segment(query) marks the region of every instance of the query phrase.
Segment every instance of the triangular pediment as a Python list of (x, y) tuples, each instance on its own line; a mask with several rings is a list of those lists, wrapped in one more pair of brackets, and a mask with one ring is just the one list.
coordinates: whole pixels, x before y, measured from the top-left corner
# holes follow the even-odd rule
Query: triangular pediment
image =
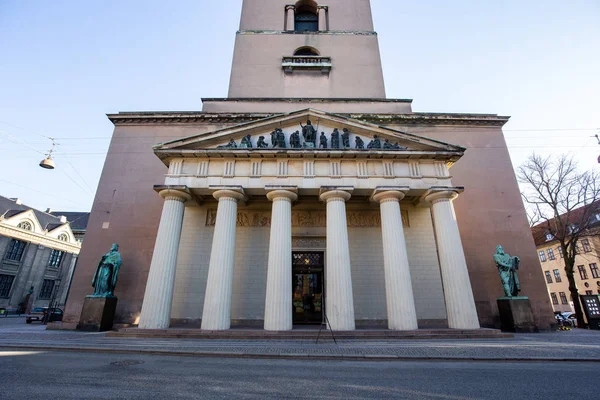
[[(464, 148), (432, 139), (334, 114), (312, 109), (303, 109), (292, 113), (280, 114), (235, 126), (183, 138), (156, 145), (154, 149), (157, 153), (164, 152), (219, 149), (223, 151), (252, 150), (265, 150), (288, 151), (314, 149), (319, 151), (332, 150), (359, 150), (437, 152), (464, 152)], [(302, 128), (307, 126), (307, 121), (311, 121), (313, 128)]]

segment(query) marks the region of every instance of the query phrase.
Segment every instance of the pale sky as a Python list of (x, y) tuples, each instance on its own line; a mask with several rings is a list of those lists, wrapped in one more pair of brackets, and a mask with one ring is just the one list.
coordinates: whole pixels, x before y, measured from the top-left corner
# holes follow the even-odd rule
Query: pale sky
[[(235, 35), (238, 26), (242, 0), (184, 0), (170, 1), (158, 0), (98, 1), (62, 0), (46, 1), (0, 0), (0, 169), (0, 195), (21, 198), (25, 204), (42, 209), (89, 211), (102, 169), (113, 127), (104, 114), (122, 111), (160, 111), (201, 110), (201, 97), (226, 97)], [(375, 27), (379, 35), (388, 98), (412, 98), (414, 112), (492, 113), (512, 116), (504, 131), (515, 168), (533, 151), (546, 156), (569, 152), (577, 156), (583, 169), (599, 168), (600, 146), (593, 135), (600, 132), (600, 4), (599, 0), (545, 1), (433, 1), (372, 0)], [(45, 170), (37, 166), (51, 142), (43, 136), (56, 137), (60, 145), (55, 155), (56, 170)]]

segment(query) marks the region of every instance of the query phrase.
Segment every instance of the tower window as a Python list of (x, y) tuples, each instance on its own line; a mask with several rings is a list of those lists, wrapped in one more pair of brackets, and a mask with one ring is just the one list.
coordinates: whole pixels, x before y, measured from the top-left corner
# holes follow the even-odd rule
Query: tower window
[(295, 11), (295, 32), (317, 32), (319, 29), (319, 23), (317, 5), (314, 1), (300, 1), (296, 4)]

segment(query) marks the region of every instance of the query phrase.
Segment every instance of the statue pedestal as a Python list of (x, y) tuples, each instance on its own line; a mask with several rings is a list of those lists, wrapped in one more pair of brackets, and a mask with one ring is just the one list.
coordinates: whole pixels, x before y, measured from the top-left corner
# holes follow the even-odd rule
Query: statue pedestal
[(530, 302), (528, 297), (502, 297), (497, 299), (497, 303), (499, 311), (501, 323), (501, 330), (511, 332), (524, 333), (537, 332), (538, 330), (535, 324)]
[(116, 310), (117, 301), (117, 297), (97, 297), (87, 296), (85, 299), (77, 330), (97, 332), (112, 330), (112, 328)]

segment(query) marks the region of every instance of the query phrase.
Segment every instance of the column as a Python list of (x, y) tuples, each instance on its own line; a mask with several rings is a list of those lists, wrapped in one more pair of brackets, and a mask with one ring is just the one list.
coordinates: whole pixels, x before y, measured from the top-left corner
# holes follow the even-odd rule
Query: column
[(290, 31), (294, 31), (295, 29), (295, 6), (291, 5), (286, 5), (285, 10), (285, 15), (286, 19), (285, 26), (285, 30)]
[(405, 192), (393, 190), (376, 193), (372, 199), (380, 203), (381, 222), (383, 243), (384, 263), (388, 326), (389, 330), (414, 330), (418, 329), (415, 305), (403, 226), (399, 202), (405, 197)]
[(189, 194), (181, 191), (168, 189), (160, 191), (159, 195), (165, 199), (157, 235), (139, 321), (139, 329), (165, 329), (169, 327), (178, 251), (183, 221), (185, 202), (192, 198)]
[(453, 207), (452, 202), (458, 195), (457, 191), (450, 190), (434, 191), (425, 197), (425, 201), (432, 203), (432, 209), (439, 256), (441, 273), (446, 305), (449, 327), (455, 329), (476, 329), (480, 328), (477, 314), (460, 235)]
[(213, 195), (218, 201), (217, 213), (212, 245), (202, 318), (201, 329), (206, 330), (226, 330), (230, 328), (232, 286), (235, 252), (235, 242), (237, 218), (237, 202), (245, 197), (242, 193), (232, 190), (218, 190)]
[(326, 232), (327, 237), (326, 244), (326, 287), (325, 310), (332, 330), (341, 331), (355, 330), (355, 327), (351, 272), (345, 203), (351, 196), (349, 192), (341, 190), (330, 190), (320, 194), (320, 199), (326, 202), (327, 223)]
[(267, 198), (273, 202), (272, 209), (270, 235), (267, 280), (264, 323), (264, 329), (268, 331), (284, 331), (292, 329), (292, 250), (291, 204), (297, 199), (297, 194), (288, 190), (274, 190), (267, 193)]
[(327, 31), (328, 29), (327, 22), (327, 18), (328, 8), (323, 6), (319, 7), (318, 8), (318, 30), (321, 31)]

